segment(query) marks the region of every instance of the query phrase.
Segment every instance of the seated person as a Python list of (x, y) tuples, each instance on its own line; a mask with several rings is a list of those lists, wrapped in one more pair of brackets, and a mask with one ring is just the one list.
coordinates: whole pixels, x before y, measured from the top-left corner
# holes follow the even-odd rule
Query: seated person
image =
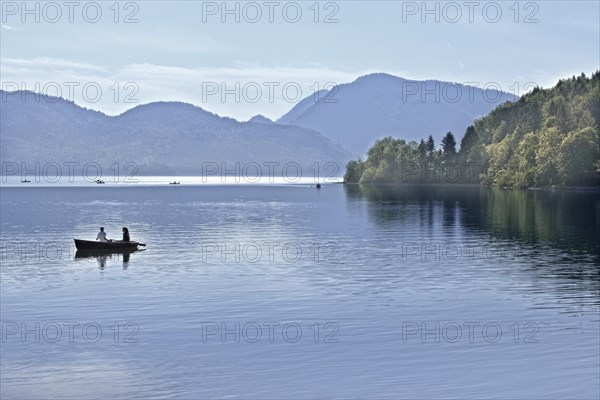
[(96, 240), (97, 240), (101, 242), (107, 242), (110, 240), (107, 240), (106, 235), (106, 234), (104, 231), (104, 227), (100, 227), (100, 231), (97, 235)]
[(125, 227), (124, 226), (122, 230), (123, 232), (123, 241), (125, 242), (129, 242), (130, 240), (130, 236), (128, 230), (129, 229)]

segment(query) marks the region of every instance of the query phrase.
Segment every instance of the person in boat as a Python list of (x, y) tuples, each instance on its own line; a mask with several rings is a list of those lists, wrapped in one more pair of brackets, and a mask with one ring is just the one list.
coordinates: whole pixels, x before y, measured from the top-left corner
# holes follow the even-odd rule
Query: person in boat
[(124, 242), (128, 242), (130, 241), (130, 237), (129, 233), (128, 228), (124, 227), (122, 228), (123, 234), (123, 240)]
[(96, 240), (97, 240), (101, 242), (106, 242), (110, 241), (106, 238), (106, 234), (104, 230), (104, 227), (100, 227), (100, 231), (97, 235)]

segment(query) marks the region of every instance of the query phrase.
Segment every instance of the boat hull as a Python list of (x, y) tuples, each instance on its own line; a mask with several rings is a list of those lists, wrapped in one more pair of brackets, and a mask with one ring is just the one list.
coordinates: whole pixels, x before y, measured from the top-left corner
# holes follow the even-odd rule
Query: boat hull
[(127, 242), (119, 241), (105, 242), (84, 240), (78, 239), (74, 239), (76, 248), (78, 250), (100, 250), (104, 251), (123, 250), (137, 250), (138, 242), (133, 241)]

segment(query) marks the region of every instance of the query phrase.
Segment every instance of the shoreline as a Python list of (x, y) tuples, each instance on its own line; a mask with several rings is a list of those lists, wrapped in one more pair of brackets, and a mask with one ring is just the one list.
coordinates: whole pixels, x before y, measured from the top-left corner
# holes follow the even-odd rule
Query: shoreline
[(427, 186), (434, 187), (475, 187), (492, 189), (513, 190), (544, 191), (548, 192), (569, 191), (596, 192), (600, 192), (600, 186), (557, 186), (523, 187), (506, 187), (491, 185), (474, 184), (464, 183), (395, 183), (391, 182), (373, 183), (369, 183), (339, 182), (340, 184), (356, 186), (369, 186), (373, 187), (377, 186), (394, 187), (410, 186), (427, 187)]

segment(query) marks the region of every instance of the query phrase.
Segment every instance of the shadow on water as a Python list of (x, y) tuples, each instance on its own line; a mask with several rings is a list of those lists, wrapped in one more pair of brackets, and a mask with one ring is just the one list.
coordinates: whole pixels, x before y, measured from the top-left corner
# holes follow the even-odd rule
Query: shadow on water
[(75, 254), (75, 260), (88, 260), (95, 259), (97, 262), (100, 270), (105, 270), (108, 261), (117, 263), (121, 261), (124, 270), (128, 269), (130, 261), (131, 254), (146, 251), (143, 249), (139, 250), (108, 250), (110, 251), (102, 250), (77, 250)]

